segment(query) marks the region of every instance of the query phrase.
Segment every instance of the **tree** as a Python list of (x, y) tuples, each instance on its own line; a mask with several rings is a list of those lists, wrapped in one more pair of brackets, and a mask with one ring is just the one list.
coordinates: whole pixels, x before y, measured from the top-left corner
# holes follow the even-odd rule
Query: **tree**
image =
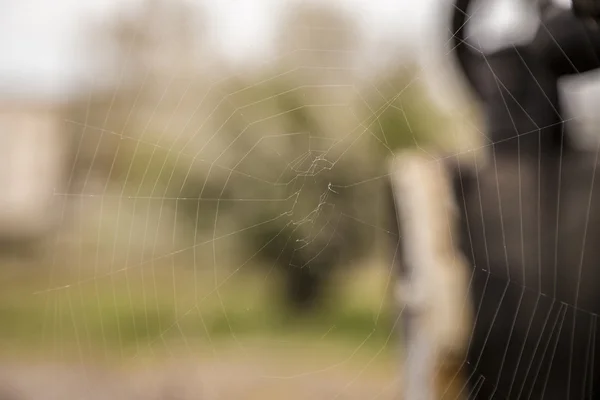
[[(244, 109), (244, 120), (239, 120), (237, 130), (262, 128), (266, 137), (271, 132), (279, 132), (278, 142), (289, 144), (279, 147), (279, 185), (273, 185), (270, 190), (286, 201), (260, 205), (253, 211), (246, 210), (237, 218), (248, 221), (243, 225), (258, 227), (246, 233), (249, 253), (258, 253), (259, 263), (269, 269), (275, 268), (283, 279), (282, 294), (290, 309), (300, 312), (314, 311), (329, 295), (334, 274), (340, 267), (349, 267), (371, 251), (373, 231), (364, 221), (372, 220), (376, 204), (367, 186), (355, 187), (353, 183), (372, 176), (374, 168), (371, 149), (358, 148), (351, 146), (363, 130), (356, 118), (356, 78), (351, 64), (359, 43), (354, 22), (341, 10), (326, 6), (299, 4), (292, 7), (282, 21), (280, 39), (277, 46), (282, 62), (267, 73), (269, 85), (261, 85), (261, 90), (244, 91), (248, 97), (240, 104), (262, 102), (262, 111), (278, 121), (271, 127), (252, 123), (256, 120)], [(265, 155), (263, 164), (273, 165)], [(254, 92), (254, 100), (250, 99), (250, 91)], [(287, 164), (281, 164), (282, 158)]]

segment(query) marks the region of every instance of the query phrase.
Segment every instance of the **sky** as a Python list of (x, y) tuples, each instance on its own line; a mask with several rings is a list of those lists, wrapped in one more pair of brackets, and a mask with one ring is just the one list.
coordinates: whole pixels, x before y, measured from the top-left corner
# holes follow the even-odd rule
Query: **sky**
[[(136, 4), (139, 0), (0, 0), (0, 93), (11, 93), (25, 90), (43, 95), (60, 93), (70, 87), (77, 86), (95, 61), (85, 51), (89, 44), (82, 40), (82, 32), (91, 22), (100, 23), (114, 13)], [(358, 19), (369, 43), (383, 43), (387, 46), (411, 46), (418, 49), (418, 55), (425, 64), (435, 64), (444, 53), (441, 38), (446, 38), (445, 21), (451, 0), (334, 0), (352, 12)], [(266, 57), (279, 15), (292, 0), (194, 0), (196, 4), (204, 5), (209, 13), (212, 40), (225, 56), (234, 62), (244, 61), (249, 55), (259, 59)], [(473, 23), (478, 41), (490, 48), (496, 43), (525, 38), (532, 29), (523, 11), (523, 3), (530, 0), (486, 0), (484, 11)], [(483, 24), (485, 29), (476, 29)]]

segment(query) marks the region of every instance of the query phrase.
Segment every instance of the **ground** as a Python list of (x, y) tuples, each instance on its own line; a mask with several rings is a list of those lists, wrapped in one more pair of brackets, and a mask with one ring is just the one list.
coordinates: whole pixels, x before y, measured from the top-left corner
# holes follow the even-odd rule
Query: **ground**
[(352, 352), (334, 351), (324, 357), (324, 350), (313, 346), (310, 352), (299, 348), (274, 351), (272, 345), (269, 352), (263, 348), (246, 348), (242, 351), (219, 352), (211, 357), (179, 356), (166, 359), (138, 360), (111, 367), (77, 363), (27, 361), (16, 361), (4, 363), (0, 368), (0, 380), (2, 387), (1, 400), (62, 400), (66, 399), (97, 400), (103, 399), (120, 400), (130, 399), (149, 400), (229, 400), (310, 399), (365, 400), (370, 399), (391, 400), (397, 387), (392, 364), (377, 357), (352, 359)]
[[(11, 361), (0, 366), (0, 400), (105, 400), (280, 400), (321, 400), (396, 400), (401, 386), (402, 371), (395, 359), (382, 351), (330, 347), (327, 343), (306, 345), (282, 342), (249, 346), (245, 343), (244, 348), (214, 349), (211, 356), (190, 354), (167, 357), (139, 357), (112, 367), (70, 362)], [(460, 382), (456, 379), (450, 390), (446, 390), (451, 373), (440, 382), (447, 399), (456, 399)]]

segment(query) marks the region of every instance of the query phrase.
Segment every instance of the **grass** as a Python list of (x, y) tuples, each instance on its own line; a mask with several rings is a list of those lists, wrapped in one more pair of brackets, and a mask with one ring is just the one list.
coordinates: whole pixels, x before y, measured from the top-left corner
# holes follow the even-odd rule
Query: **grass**
[(195, 274), (189, 271), (174, 274), (168, 269), (155, 268), (86, 279), (63, 276), (60, 280), (55, 276), (51, 284), (46, 278), (5, 278), (0, 285), (0, 340), (10, 352), (30, 350), (69, 352), (81, 352), (88, 356), (97, 353), (111, 354), (138, 353), (141, 348), (156, 352), (158, 348), (192, 343), (212, 346), (245, 338), (271, 338), (275, 340), (324, 340), (355, 347), (360, 344), (374, 349), (387, 345), (394, 321), (383, 298), (387, 275), (366, 271), (340, 279), (334, 294), (326, 306), (314, 315), (299, 319), (290, 318), (278, 303), (273, 290), (276, 285), (274, 278), (253, 274), (237, 274), (215, 289), (215, 278), (211, 273)]

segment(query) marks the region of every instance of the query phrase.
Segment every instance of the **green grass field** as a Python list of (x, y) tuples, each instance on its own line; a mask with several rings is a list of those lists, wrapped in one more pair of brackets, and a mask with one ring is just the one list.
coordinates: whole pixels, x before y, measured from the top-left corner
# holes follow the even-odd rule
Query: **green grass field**
[(281, 306), (274, 290), (277, 286), (274, 276), (244, 273), (221, 277), (216, 281), (212, 274), (174, 273), (168, 269), (131, 270), (107, 276), (91, 277), (52, 277), (4, 277), (1, 284), (0, 297), (0, 340), (10, 352), (35, 350), (82, 354), (87, 357), (99, 354), (137, 354), (146, 350), (159, 351), (186, 345), (212, 347), (242, 339), (321, 341), (325, 340), (333, 346), (364, 346), (377, 349), (395, 342), (392, 327), (395, 321), (385, 295), (387, 274), (364, 270), (340, 280), (327, 304), (315, 314), (302, 318), (291, 318)]
[[(385, 271), (363, 270), (338, 279), (335, 292), (326, 306), (314, 315), (296, 319), (288, 317), (275, 298), (276, 281), (259, 274), (240, 273), (225, 281), (226, 276), (219, 277), (218, 291), (212, 274), (170, 273), (168, 268), (154, 270), (136, 270), (95, 278), (54, 277), (50, 283), (49, 276), (3, 277), (0, 293), (0, 358), (25, 382), (30, 382), (30, 368), (47, 368), (49, 374), (58, 365), (66, 365), (73, 378), (39, 385), (59, 390), (60, 386), (78, 383), (77, 372), (85, 364), (108, 366), (116, 378), (109, 382), (130, 381), (156, 396), (157, 386), (178, 387), (191, 391), (190, 398), (196, 399), (200, 384), (219, 394), (218, 399), (299, 399), (317, 395), (330, 400), (393, 399), (403, 376), (398, 360), (398, 330), (393, 329), (396, 318), (387, 300), (388, 276)], [(444, 391), (451, 380), (460, 392), (461, 384), (452, 371), (440, 383)]]

